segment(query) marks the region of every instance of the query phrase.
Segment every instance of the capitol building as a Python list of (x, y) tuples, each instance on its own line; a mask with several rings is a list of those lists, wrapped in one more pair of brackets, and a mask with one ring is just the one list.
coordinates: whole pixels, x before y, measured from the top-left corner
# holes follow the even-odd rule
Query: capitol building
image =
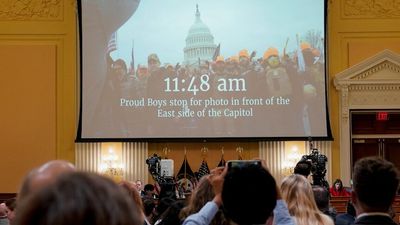
[(188, 34), (186, 38), (186, 47), (182, 50), (184, 50), (184, 65), (191, 66), (198, 66), (200, 62), (208, 61), (212, 61), (213, 56), (217, 47), (214, 43), (214, 38), (210, 30), (207, 25), (203, 23), (200, 17), (200, 12), (197, 4), (196, 7), (196, 12), (195, 16), (196, 16), (194, 24), (189, 28)]

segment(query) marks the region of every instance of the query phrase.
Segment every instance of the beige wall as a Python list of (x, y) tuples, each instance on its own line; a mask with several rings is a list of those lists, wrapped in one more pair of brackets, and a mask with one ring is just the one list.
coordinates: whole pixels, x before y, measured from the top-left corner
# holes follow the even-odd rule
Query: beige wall
[[(27, 171), (45, 161), (56, 158), (74, 161), (74, 142), (76, 129), (77, 77), (76, 4), (74, 0), (48, 0), (45, 4), (38, 0), (26, 1), (2, 0), (0, 6), (0, 95), (2, 99), (2, 110), (0, 110), (0, 144), (1, 161), (0, 166), (0, 192), (16, 192), (21, 178)], [(386, 48), (400, 53), (400, 8), (395, 1), (347, 0), (328, 0), (329, 10), (328, 14), (329, 96), (329, 107), (334, 140), (332, 154), (329, 158), (333, 161), (332, 179), (339, 176), (339, 141), (338, 94), (333, 85), (333, 76), (339, 72)], [(175, 159), (176, 164), (181, 164), (183, 157), (183, 147), (186, 146), (190, 163), (195, 166), (200, 165), (201, 159), (200, 149), (206, 144), (202, 143), (154, 143), (149, 145), (149, 153), (157, 152), (162, 153), (162, 149), (167, 146), (172, 150), (168, 157)], [(251, 158), (258, 154), (258, 144), (249, 142), (235, 143), (206, 143), (209, 149), (208, 158), (210, 166), (219, 161), (221, 145), (225, 146), (226, 159), (237, 158), (236, 147), (241, 145), (247, 152), (244, 158)], [(179, 169), (179, 165), (174, 166)]]

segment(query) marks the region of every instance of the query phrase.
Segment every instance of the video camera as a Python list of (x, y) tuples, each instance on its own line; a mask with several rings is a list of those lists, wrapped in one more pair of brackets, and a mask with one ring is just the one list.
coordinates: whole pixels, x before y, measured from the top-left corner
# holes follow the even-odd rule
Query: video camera
[(310, 147), (311, 153), (308, 155), (303, 155), (300, 161), (306, 161), (310, 163), (311, 165), (311, 172), (313, 180), (313, 185), (318, 185), (326, 188), (329, 189), (329, 185), (325, 177), (327, 171), (326, 168), (326, 162), (328, 161), (327, 157), (323, 154), (320, 153), (318, 149), (313, 147), (312, 141), (310, 139)]
[(170, 197), (174, 197), (175, 196), (176, 184), (175, 180), (173, 176), (165, 176), (167, 175), (161, 173), (161, 161), (162, 161), (161, 157), (156, 154), (152, 154), (154, 155), (152, 156), (147, 159), (146, 158), (146, 163), (148, 166), (148, 170), (155, 181), (159, 184), (161, 189), (160, 192), (160, 199), (166, 196)]

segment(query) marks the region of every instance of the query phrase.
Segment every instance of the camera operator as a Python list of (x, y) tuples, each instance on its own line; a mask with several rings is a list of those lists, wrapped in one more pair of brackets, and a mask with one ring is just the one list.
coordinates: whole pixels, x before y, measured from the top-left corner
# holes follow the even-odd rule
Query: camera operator
[(155, 190), (159, 195), (153, 195), (160, 199), (167, 197), (176, 199), (176, 183), (174, 177), (166, 176), (162, 175), (161, 172), (161, 158), (157, 154), (153, 154), (153, 156), (152, 156), (147, 159), (146, 160), (146, 164), (148, 164), (148, 169), (150, 173), (155, 181), (155, 186), (153, 186)]
[(312, 144), (310, 144), (311, 146), (312, 152), (308, 155), (303, 155), (301, 161), (300, 159), (299, 163), (309, 162), (311, 165), (311, 170), (313, 181), (313, 185), (316, 185), (321, 186), (329, 190), (329, 185), (325, 178), (326, 172), (326, 167), (327, 157), (324, 155), (319, 153), (318, 149), (312, 148)]
[[(206, 204), (199, 212), (186, 218), (182, 225), (204, 225), (209, 224), (222, 205), (225, 213), (232, 221), (239, 225), (246, 224), (265, 224), (269, 217), (274, 213), (274, 224), (279, 225), (295, 225), (294, 221), (289, 214), (286, 203), (281, 198), (280, 192), (272, 175), (262, 166), (258, 166), (253, 164), (249, 164), (228, 170), (228, 167), (222, 168), (218, 168), (212, 171), (209, 179), (214, 189), (215, 195), (214, 199)], [(253, 192), (254, 196), (250, 196)]]

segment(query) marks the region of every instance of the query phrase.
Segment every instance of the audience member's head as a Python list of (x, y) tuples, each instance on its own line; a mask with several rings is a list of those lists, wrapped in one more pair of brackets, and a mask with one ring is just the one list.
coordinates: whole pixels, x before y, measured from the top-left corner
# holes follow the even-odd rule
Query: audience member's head
[(119, 184), (120, 187), (122, 187), (122, 189), (126, 191), (126, 192), (141, 211), (142, 213), (143, 211), (143, 203), (141, 198), (136, 188), (136, 184), (132, 182), (126, 181), (121, 181)]
[(143, 189), (144, 193), (144, 197), (154, 198), (153, 197), (153, 196), (155, 193), (155, 189), (154, 185), (150, 184), (146, 184)]
[(182, 211), (182, 215), (184, 218), (190, 215), (199, 211), (207, 202), (212, 200), (215, 196), (212, 185), (208, 179), (208, 176), (203, 176), (200, 180), (195, 188), (192, 193), (188, 204)]
[(333, 224), (333, 221), (327, 216), (321, 213), (318, 208), (315, 201), (313, 191), (311, 185), (305, 177), (297, 174), (292, 175), (287, 177), (283, 180), (281, 187), (282, 194), (282, 198), (287, 202), (290, 215), (295, 217), (297, 225), (320, 224)]
[(313, 189), (314, 196), (317, 206), (320, 211), (325, 212), (329, 210), (329, 205), (330, 195), (329, 191), (325, 188), (321, 186), (312, 186), (312, 191)]
[(25, 177), (19, 192), (18, 195), (18, 200), (25, 197), (32, 192), (36, 191), (42, 188), (47, 186), (55, 181), (58, 176), (64, 173), (69, 172), (76, 171), (74, 165), (69, 162), (62, 160), (54, 160), (48, 162), (37, 168), (29, 172), (27, 176)]
[(222, 198), (225, 215), (234, 222), (240, 225), (243, 224), (265, 224), (268, 218), (271, 214), (276, 204), (277, 196), (276, 182), (270, 173), (265, 168), (255, 165), (250, 165), (243, 167), (232, 167), (227, 173), (224, 180), (222, 192)]
[(7, 217), (9, 220), (11, 224), (15, 217), (16, 202), (16, 198), (11, 198), (5, 201), (7, 216)]
[(6, 203), (1, 203), (0, 206), (0, 216), (2, 217), (6, 217), (7, 215), (7, 208), (5, 204)]
[(138, 213), (137, 207), (124, 191), (110, 179), (94, 174), (79, 172), (73, 172), (60, 175), (57, 180), (50, 185), (46, 186), (24, 198), (18, 204), (18, 211), (15, 220), (15, 225), (26, 225), (30, 224), (41, 225), (68, 225), (72, 224), (79, 225), (142, 225), (144, 221), (142, 215)]
[[(200, 180), (195, 188), (192, 193), (189, 201), (187, 206), (183, 208), (180, 215), (182, 220), (183, 220), (190, 215), (198, 212), (207, 202), (212, 201), (215, 196), (215, 194), (213, 188), (209, 179), (209, 176), (203, 176)], [(223, 214), (220, 210), (214, 217), (210, 224), (213, 225), (219, 225), (226, 224), (227, 220), (225, 219)]]
[(297, 174), (305, 176), (306, 178), (310, 175), (311, 171), (311, 167), (312, 167), (311, 163), (309, 161), (301, 160), (296, 165), (294, 169), (294, 174)]
[(135, 184), (138, 191), (141, 191), (143, 189), (142, 182), (141, 180), (136, 180)]
[(326, 215), (328, 215), (334, 221), (336, 220), (337, 212), (335, 208), (330, 207), (330, 193), (328, 189), (324, 187), (316, 185), (314, 186), (312, 186), (312, 191), (313, 189), (314, 196), (318, 209)]
[(399, 173), (396, 167), (390, 162), (377, 157), (367, 157), (359, 160), (355, 163), (353, 174), (353, 185), (352, 200), (358, 214), (366, 212), (384, 212), (386, 213), (394, 200), (399, 184)]

